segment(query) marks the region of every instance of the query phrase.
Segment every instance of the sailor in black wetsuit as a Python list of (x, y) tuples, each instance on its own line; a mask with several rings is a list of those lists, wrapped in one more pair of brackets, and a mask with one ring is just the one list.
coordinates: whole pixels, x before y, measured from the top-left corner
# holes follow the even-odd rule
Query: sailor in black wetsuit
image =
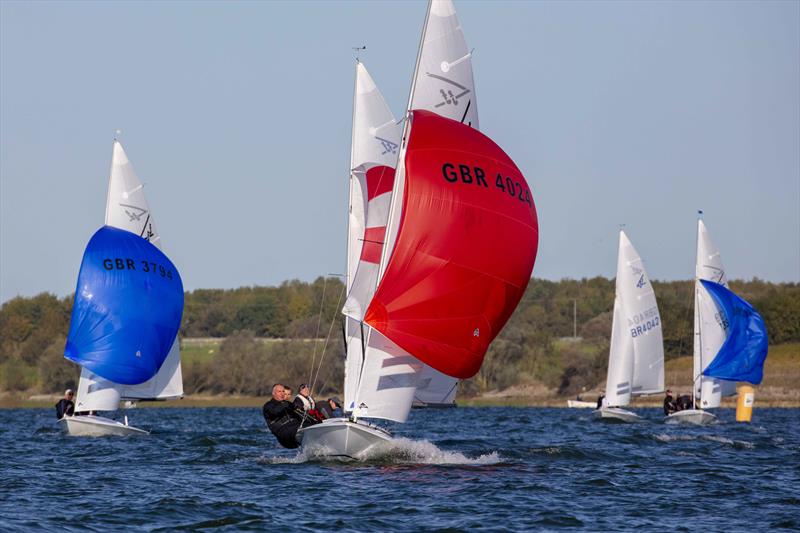
[(286, 398), (285, 388), (280, 384), (275, 384), (272, 389), (272, 398), (263, 405), (262, 412), (270, 430), (276, 437), (278, 441), (283, 447), (291, 449), (299, 447), (299, 443), (296, 438), (297, 431), (303, 425), (308, 426), (319, 422), (306, 416), (302, 411), (297, 409)]
[(65, 390), (65, 397), (58, 402), (55, 406), (57, 413), (57, 417), (59, 420), (65, 416), (72, 416), (74, 413), (74, 404), (73, 400), (74, 396), (74, 392), (70, 389)]
[(677, 406), (675, 401), (672, 395), (672, 391), (667, 389), (663, 405), (664, 415), (667, 416), (677, 411)]
[(693, 409), (692, 399), (691, 396), (687, 394), (688, 395), (682, 395), (677, 398), (676, 402), (678, 411)]

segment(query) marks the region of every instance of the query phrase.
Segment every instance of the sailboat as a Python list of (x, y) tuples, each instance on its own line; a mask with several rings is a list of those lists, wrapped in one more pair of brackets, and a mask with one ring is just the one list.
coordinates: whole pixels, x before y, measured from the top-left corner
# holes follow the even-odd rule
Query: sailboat
[[(373, 125), (364, 139), (358, 134), (361, 121), (359, 86), (358, 68), (351, 164), (360, 165), (356, 147), (362, 142), (398, 148), (387, 169), (366, 169), (364, 182), (356, 171), (351, 178), (351, 210), (348, 259), (348, 299), (344, 308), (348, 346), (344, 404), (350, 416), (299, 429), (303, 448), (329, 455), (356, 457), (374, 445), (388, 441), (391, 435), (366, 421), (375, 418), (405, 423), (419, 385), (427, 372), (441, 373), (451, 383), (475, 375), (489, 346), (516, 307), (530, 280), (538, 243), (538, 225), (532, 193), (516, 165), (493, 141), (479, 132), (470, 55), (451, 0), (434, 0), (429, 4), (402, 134), (396, 141), (379, 135), (381, 128)], [(374, 209), (385, 209), (385, 226), (366, 225), (362, 238), (352, 230), (359, 218), (352, 213), (365, 204), (367, 220)], [(389, 174), (393, 174), (390, 190), (378, 204)], [(372, 90), (373, 99), (388, 113), (382, 98)], [(373, 124), (390, 124), (387, 119), (370, 118)], [(363, 238), (359, 253), (351, 243)], [(362, 277), (372, 283), (365, 288), (360, 285)], [(355, 256), (361, 259), (352, 271)]]
[[(673, 413), (666, 417), (665, 423), (688, 423), (702, 425), (716, 422), (716, 416), (706, 410), (719, 407), (722, 397), (736, 395), (736, 379), (723, 371), (721, 375), (717, 375), (719, 371), (718, 357), (729, 358), (732, 348), (752, 350), (759, 354), (763, 348), (762, 367), (767, 349), (766, 330), (759, 316), (751, 322), (753, 338), (747, 342), (730, 340), (740, 338), (744, 333), (730, 326), (735, 322), (737, 327), (742, 327), (741, 321), (733, 321), (733, 313), (743, 307), (738, 301), (744, 302), (757, 317), (755, 310), (728, 289), (728, 282), (718, 248), (713, 244), (702, 218), (698, 218), (694, 302), (693, 386), (693, 408)], [(721, 302), (736, 299), (736, 303)], [(755, 347), (747, 343), (755, 341)]]
[(163, 400), (183, 398), (183, 390), (178, 333), (183, 307), (183, 285), (178, 271), (161, 249), (161, 241), (140, 182), (121, 144), (114, 140), (104, 225), (94, 235), (87, 246), (80, 270), (64, 357), (82, 366), (76, 400), (75, 415), (62, 418), (59, 423), (70, 436), (147, 434), (145, 430), (128, 425), (127, 415), (123, 423), (92, 413), (118, 410), (122, 401), (127, 405), (140, 400)]
[(628, 422), (639, 420), (641, 416), (621, 408), (629, 404), (632, 396), (664, 392), (664, 357), (662, 332), (660, 316), (654, 292), (641, 258), (624, 231), (620, 229), (616, 281), (616, 287), (605, 399), (601, 408), (593, 412), (598, 419)]

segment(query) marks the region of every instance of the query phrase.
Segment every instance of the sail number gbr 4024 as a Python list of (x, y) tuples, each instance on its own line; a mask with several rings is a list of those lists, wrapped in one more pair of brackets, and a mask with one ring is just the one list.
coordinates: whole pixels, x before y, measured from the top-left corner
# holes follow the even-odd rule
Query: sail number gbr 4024
[(486, 173), (481, 167), (461, 164), (454, 164), (446, 161), (442, 166), (442, 173), (445, 180), (450, 183), (455, 183), (460, 182), (464, 184), (472, 184), (484, 187), (488, 189), (490, 187), (489, 183), (493, 181), (494, 187), (512, 197), (533, 207), (532, 197), (529, 189), (525, 183), (503, 175), (498, 172), (494, 178), (487, 177)]

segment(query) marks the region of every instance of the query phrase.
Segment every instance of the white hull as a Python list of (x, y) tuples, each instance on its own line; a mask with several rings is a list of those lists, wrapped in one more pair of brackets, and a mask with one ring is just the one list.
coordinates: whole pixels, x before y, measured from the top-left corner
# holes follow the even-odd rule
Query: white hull
[(318, 455), (331, 456), (342, 456), (352, 458), (357, 458), (367, 450), (378, 444), (391, 441), (391, 435), (383, 429), (361, 422), (353, 422), (345, 418), (327, 419), (322, 423), (304, 428), (298, 431), (298, 439), (302, 439), (302, 449)]
[(606, 421), (612, 421), (629, 423), (643, 420), (640, 416), (630, 411), (615, 407), (603, 407), (592, 412), (595, 418)]
[(90, 415), (81, 415), (77, 416), (65, 416), (57, 422), (68, 436), (117, 436), (140, 435), (149, 435), (148, 431), (133, 427), (108, 418)]
[(704, 425), (713, 423), (717, 420), (716, 416), (706, 411), (695, 409), (690, 409), (673, 413), (665, 417), (665, 423), (672, 424), (685, 424)]
[(597, 403), (595, 402), (584, 401), (576, 400), (567, 400), (567, 404), (569, 408), (592, 408), (592, 409), (596, 408)]

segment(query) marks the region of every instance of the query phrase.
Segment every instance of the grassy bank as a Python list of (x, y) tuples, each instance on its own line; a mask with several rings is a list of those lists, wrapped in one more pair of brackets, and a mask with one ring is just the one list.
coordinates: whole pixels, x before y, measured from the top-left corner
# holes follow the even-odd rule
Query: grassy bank
[[(764, 381), (755, 391), (756, 407), (800, 407), (800, 343), (790, 343), (771, 347), (764, 369)], [(456, 402), (462, 406), (515, 406), (565, 407), (567, 397), (557, 395), (555, 391), (536, 381), (497, 391), (491, 391), (471, 397), (459, 397)], [(188, 395), (184, 400), (167, 402), (145, 402), (138, 405), (144, 408), (197, 407), (259, 407), (266, 401), (266, 397), (219, 395)], [(665, 371), (666, 386), (679, 393), (687, 393), (691, 390), (692, 370), (692, 357), (684, 356), (667, 361)], [(51, 408), (58, 399), (60, 395), (36, 395), (26, 391), (9, 392), (0, 392), (0, 408)], [(185, 344), (182, 354), (184, 365), (210, 361), (220, 349), (217, 342)], [(660, 406), (663, 398), (660, 394), (652, 397), (635, 399), (633, 406)], [(595, 400), (600, 388), (583, 393), (582, 397), (588, 400)], [(726, 398), (722, 404), (726, 407), (735, 407), (735, 398)], [(0, 365), (0, 374), (2, 374), (4, 365)]]

